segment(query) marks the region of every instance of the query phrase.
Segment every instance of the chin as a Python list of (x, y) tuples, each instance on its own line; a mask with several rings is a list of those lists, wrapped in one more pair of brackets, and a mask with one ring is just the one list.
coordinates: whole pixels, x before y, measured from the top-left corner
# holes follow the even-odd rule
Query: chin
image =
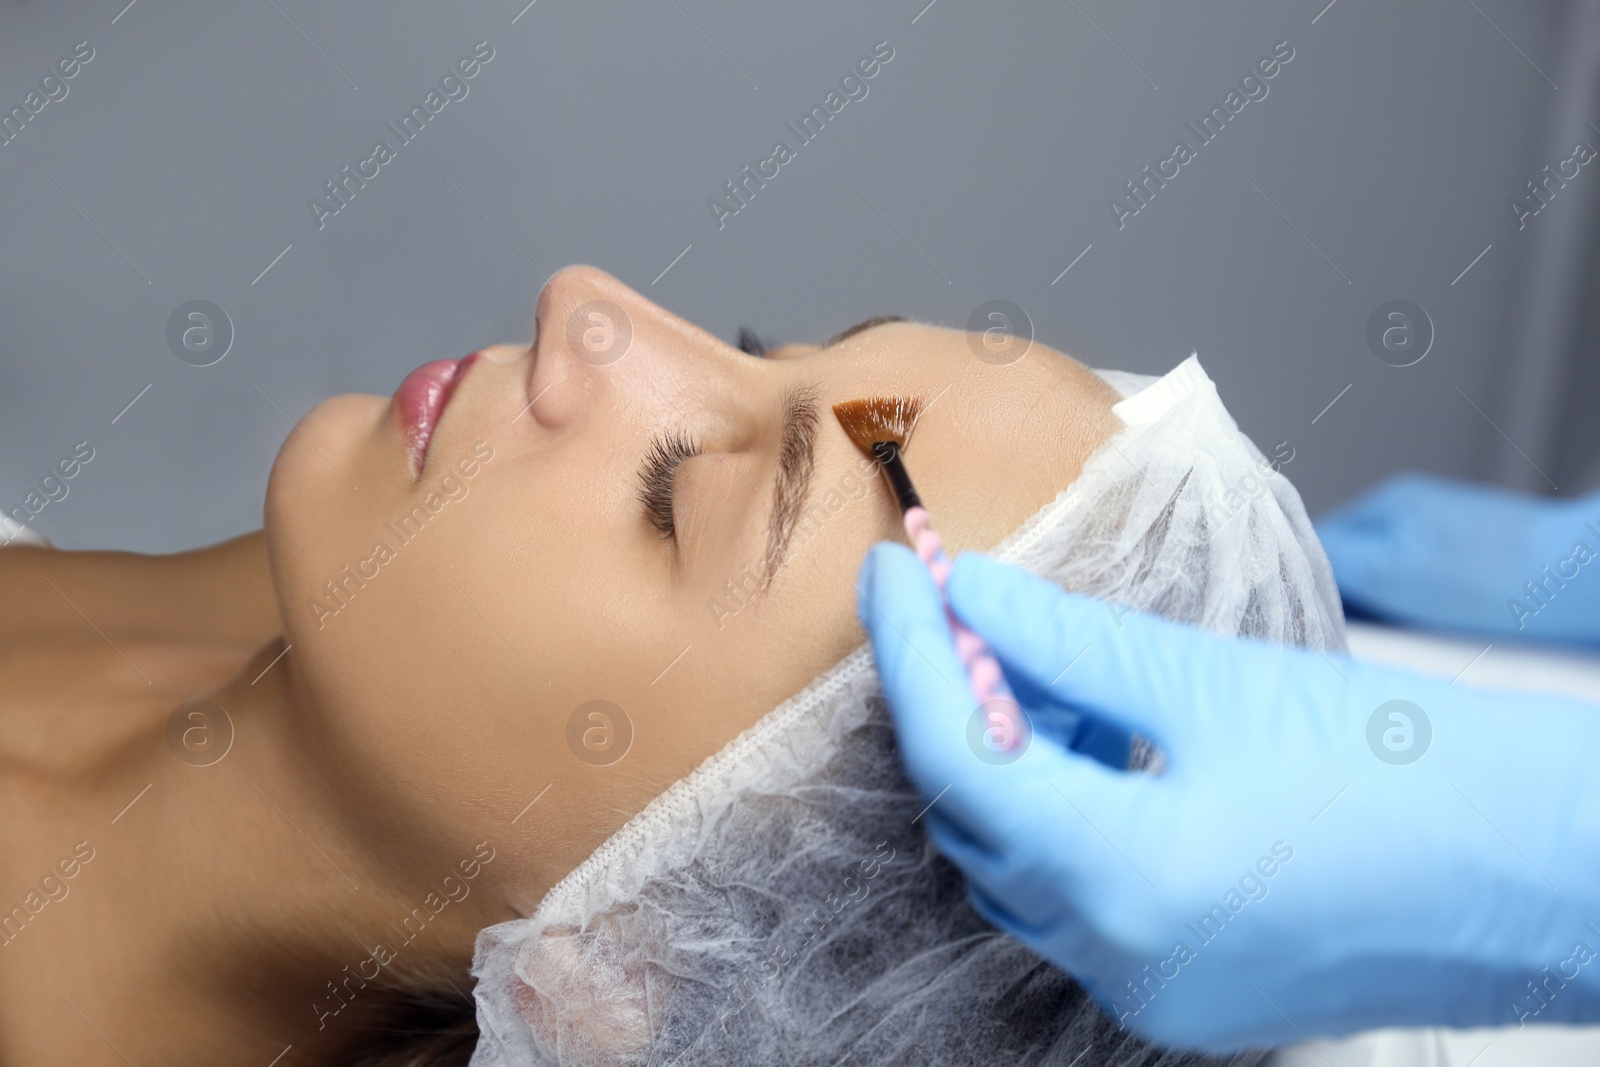
[(336, 551), (346, 532), (362, 527), (362, 516), (380, 510), (394, 480), (406, 477), (405, 459), (397, 436), (388, 425), (388, 398), (367, 394), (343, 394), (325, 400), (300, 419), (281, 446), (270, 470), (262, 518), (276, 587), (293, 586), (294, 561)]
[(353, 492), (347, 477), (362, 486), (356, 471), (381, 476), (383, 464), (380, 455), (387, 435), (395, 453), (392, 459), (400, 470), (405, 465), (396, 434), (385, 434), (389, 403), (386, 398), (368, 394), (343, 394), (326, 399), (302, 417), (288, 433), (273, 462), (267, 488), (267, 508), (269, 516), (276, 505), (304, 493), (319, 495), (335, 484)]

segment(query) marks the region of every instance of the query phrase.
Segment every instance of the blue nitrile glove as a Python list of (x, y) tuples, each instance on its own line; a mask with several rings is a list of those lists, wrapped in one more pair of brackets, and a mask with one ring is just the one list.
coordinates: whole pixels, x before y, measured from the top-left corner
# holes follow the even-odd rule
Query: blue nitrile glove
[[(1600, 708), (1557, 697), (1478, 691), (1337, 655), (1221, 637), (1063, 592), (1055, 585), (981, 556), (959, 556), (947, 585), (955, 613), (991, 644), (1033, 725), (1032, 743), (1013, 763), (986, 750), (934, 584), (908, 549), (884, 543), (874, 548), (862, 570), (859, 603), (911, 777), (930, 805), (925, 817), (938, 848), (965, 872), (975, 904), (986, 917), (1077, 977), (1113, 1018), (1156, 1043), (1225, 1052), (1389, 1025), (1479, 1025), (1600, 1019), (1600, 773)], [(1116, 770), (1062, 742), (1080, 736), (1080, 715), (1135, 731), (1159, 744), (1167, 765), (1160, 776)]]
[(1555, 641), (1600, 644), (1600, 493), (1577, 499), (1558, 500), (1420, 474), (1394, 476), (1315, 523), (1345, 603), (1372, 615), (1417, 626)]

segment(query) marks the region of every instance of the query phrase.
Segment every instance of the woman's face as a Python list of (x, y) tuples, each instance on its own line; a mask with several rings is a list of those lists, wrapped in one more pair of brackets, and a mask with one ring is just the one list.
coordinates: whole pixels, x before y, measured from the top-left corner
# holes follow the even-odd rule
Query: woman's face
[(394, 862), (452, 864), (489, 840), (504, 898), (523, 911), (648, 801), (864, 640), (854, 615), (856, 567), (873, 541), (901, 536), (897, 512), (875, 468), (851, 445), (829, 410), (832, 403), (875, 394), (919, 396), (926, 407), (905, 453), (909, 469), (950, 548), (990, 547), (1063, 488), (1114, 425), (1112, 392), (1079, 365), (1037, 344), (1011, 364), (982, 359), (979, 336), (912, 323), (882, 323), (826, 347), (791, 345), (754, 358), (664, 310), (602, 272), (582, 267), (559, 271), (539, 295), (534, 345), (490, 347), (463, 362), (448, 385), (416, 379), (398, 397), (336, 396), (310, 412), (280, 450), (267, 494), (266, 525), (301, 735), (341, 810)]

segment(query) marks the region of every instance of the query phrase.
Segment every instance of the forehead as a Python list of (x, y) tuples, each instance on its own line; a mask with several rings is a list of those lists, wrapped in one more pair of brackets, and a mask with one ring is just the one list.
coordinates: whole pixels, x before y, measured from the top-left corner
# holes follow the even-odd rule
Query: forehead
[(968, 351), (965, 331), (924, 323), (900, 321), (870, 323), (834, 338), (817, 350), (817, 356), (845, 360), (866, 358), (906, 360), (920, 355), (930, 360), (947, 358)]
[[(1029, 387), (1039, 370), (1037, 358), (1020, 358), (1006, 366), (994, 363), (981, 335), (947, 327), (913, 322), (889, 322), (869, 327), (831, 346), (818, 349), (806, 361), (829, 379), (862, 383), (877, 388), (910, 388), (940, 390), (947, 386), (978, 388), (985, 392)], [(1045, 348), (1035, 342), (1026, 350), (1029, 357)]]

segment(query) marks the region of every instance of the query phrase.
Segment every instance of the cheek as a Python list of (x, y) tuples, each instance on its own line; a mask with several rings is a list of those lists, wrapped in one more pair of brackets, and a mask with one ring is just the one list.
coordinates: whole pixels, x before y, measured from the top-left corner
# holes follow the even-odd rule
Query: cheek
[[(587, 594), (576, 576), (586, 569), (562, 564), (571, 554), (558, 538), (573, 536), (573, 524), (550, 519), (571, 509), (551, 506), (552, 491), (534, 492), (518, 478), (509, 454), (500, 450), (470, 481), (470, 493), (429, 513), (424, 500), (428, 479), (340, 521), (351, 530), (326, 535), (296, 563), (292, 657), (314, 750), (330, 765), (330, 777), (374, 833), (403, 836), (425, 826), (456, 837), (503, 830), (520, 808), (561, 770), (565, 707), (580, 702), (573, 680), (600, 675), (580, 653), (599, 642), (579, 607)], [(378, 540), (391, 550), (381, 562), (371, 549)], [(528, 794), (508, 811), (510, 799)], [(313, 601), (325, 614), (314, 618)]]
[[(684, 561), (683, 574), (694, 582), (718, 586), (727, 580), (735, 580), (744, 571), (761, 571), (766, 547), (766, 527), (759, 519), (768, 505), (770, 487), (765, 478), (746, 473), (741, 467), (757, 470), (750, 461), (710, 452), (680, 466), (674, 480), (675, 517), (678, 533), (679, 557)], [(622, 521), (629, 524), (638, 521), (630, 510), (636, 506), (631, 498), (623, 503)]]
[(756, 695), (765, 710), (805, 685), (865, 639), (855, 615), (855, 579), (865, 553), (877, 540), (902, 538), (898, 512), (878, 477), (864, 478), (858, 468), (859, 454), (841, 437), (820, 440), (811, 498), (798, 520), (786, 557), (773, 576), (767, 592), (748, 601), (725, 619), (713, 647), (721, 650), (730, 672), (739, 672), (741, 688)]

